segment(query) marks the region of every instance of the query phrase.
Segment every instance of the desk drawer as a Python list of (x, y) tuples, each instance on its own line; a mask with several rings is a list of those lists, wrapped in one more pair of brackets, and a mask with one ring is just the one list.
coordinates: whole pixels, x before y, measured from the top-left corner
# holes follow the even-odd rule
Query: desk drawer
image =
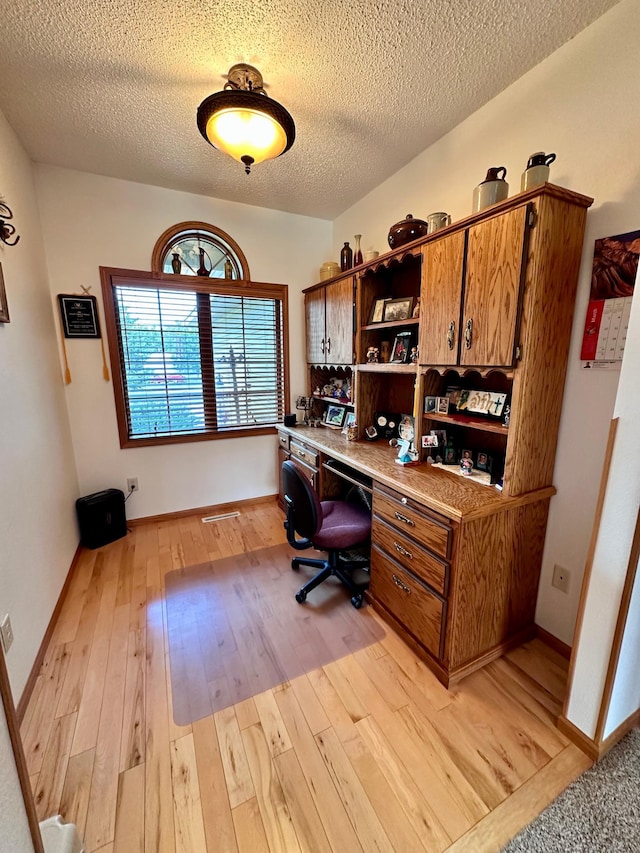
[(401, 565), (415, 574), (440, 594), (445, 595), (447, 580), (447, 565), (396, 528), (389, 525), (374, 515), (372, 527), (372, 542), (390, 555)]
[(307, 478), (316, 492), (318, 491), (318, 473), (317, 469), (296, 458), (291, 456), (291, 460), (298, 470), (302, 472)]
[(451, 549), (452, 529), (446, 523), (445, 518), (441, 521), (433, 516), (429, 515), (419, 504), (394, 492), (384, 490), (377, 486), (374, 490), (374, 498), (373, 507), (374, 513), (398, 529), (404, 529), (406, 533), (432, 551), (446, 559), (450, 559)]
[(291, 454), (295, 456), (307, 464), (313, 466), (317, 466), (317, 461), (318, 457), (317, 452), (298, 442), (292, 439), (289, 447)]
[(420, 581), (384, 554), (374, 545), (371, 550), (370, 592), (380, 602), (405, 626), (417, 640), (435, 656), (440, 657), (442, 631), (444, 626), (445, 604), (425, 587)]
[(279, 431), (278, 436), (279, 446), (285, 450), (289, 451), (289, 435)]

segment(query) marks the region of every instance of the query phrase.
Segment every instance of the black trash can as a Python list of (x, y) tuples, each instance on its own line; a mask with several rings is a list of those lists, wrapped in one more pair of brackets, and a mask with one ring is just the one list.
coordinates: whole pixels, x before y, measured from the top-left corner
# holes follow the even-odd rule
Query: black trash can
[(80, 498), (76, 502), (76, 506), (81, 538), (81, 545), (90, 549), (95, 549), (125, 536), (127, 532), (126, 524), (124, 491), (116, 489), (109, 489)]

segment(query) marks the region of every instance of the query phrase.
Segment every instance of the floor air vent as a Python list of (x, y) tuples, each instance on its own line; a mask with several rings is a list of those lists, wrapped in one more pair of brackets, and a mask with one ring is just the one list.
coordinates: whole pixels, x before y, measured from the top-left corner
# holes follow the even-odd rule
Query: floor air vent
[(218, 521), (225, 519), (239, 517), (241, 512), (236, 511), (233, 512), (216, 515), (205, 517), (200, 520), (204, 523), (210, 523)]

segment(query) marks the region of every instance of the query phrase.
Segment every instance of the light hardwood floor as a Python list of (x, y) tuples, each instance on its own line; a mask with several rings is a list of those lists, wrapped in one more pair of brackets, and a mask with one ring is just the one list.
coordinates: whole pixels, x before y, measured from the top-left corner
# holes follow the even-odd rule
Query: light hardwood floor
[[(537, 640), (525, 645), (447, 691), (387, 626), (380, 642), (186, 726), (173, 723), (164, 580), (167, 571), (283, 542), (282, 514), (273, 503), (242, 509), (241, 517), (204, 525), (197, 516), (136, 526), (126, 538), (81, 556), (21, 727), (39, 819), (58, 814), (77, 825), (89, 853), (211, 853), (308, 850), (347, 853), (358, 851), (497, 851), (591, 763), (554, 728), (565, 688), (567, 662)], [(368, 607), (361, 617), (376, 618)]]

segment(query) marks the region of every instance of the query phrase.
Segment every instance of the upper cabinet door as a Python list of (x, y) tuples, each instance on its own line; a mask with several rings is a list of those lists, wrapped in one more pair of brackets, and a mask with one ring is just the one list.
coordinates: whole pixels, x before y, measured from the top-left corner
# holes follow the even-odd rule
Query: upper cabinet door
[(326, 339), (325, 334), (325, 287), (310, 292), (305, 295), (306, 333), (306, 359), (308, 364), (321, 364), (325, 362)]
[(500, 216), (494, 217), (471, 227), (468, 233), (466, 284), (462, 319), (460, 365), (507, 366), (514, 363), (514, 351), (519, 309), (521, 276), (528, 208), (524, 205)]
[(354, 294), (353, 277), (349, 276), (348, 278), (326, 286), (326, 314), (325, 331), (326, 335), (325, 362), (333, 364), (353, 364), (353, 304)]
[(422, 269), (419, 359), (421, 364), (444, 365), (456, 365), (460, 332), (460, 319), (465, 233), (462, 231), (426, 244), (422, 249), (423, 259)]

